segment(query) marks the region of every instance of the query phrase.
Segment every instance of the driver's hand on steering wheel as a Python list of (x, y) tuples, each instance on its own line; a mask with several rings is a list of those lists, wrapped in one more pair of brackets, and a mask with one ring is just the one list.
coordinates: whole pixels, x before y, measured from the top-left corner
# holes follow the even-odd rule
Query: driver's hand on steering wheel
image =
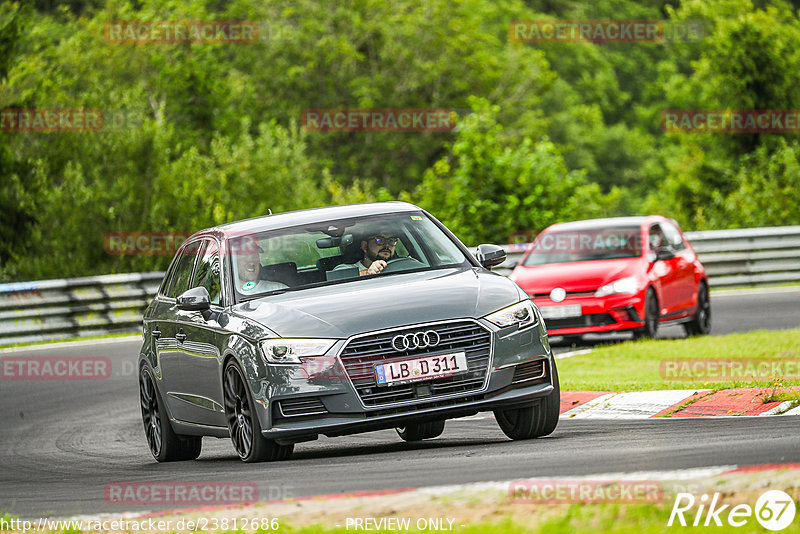
[(387, 265), (386, 261), (382, 260), (376, 260), (372, 262), (372, 263), (365, 273), (367, 275), (372, 275), (380, 273)]

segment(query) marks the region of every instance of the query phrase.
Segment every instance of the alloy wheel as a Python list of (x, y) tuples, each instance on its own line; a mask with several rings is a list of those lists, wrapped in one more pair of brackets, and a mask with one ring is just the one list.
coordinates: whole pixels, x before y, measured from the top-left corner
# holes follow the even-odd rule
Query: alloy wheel
[(701, 284), (698, 299), (700, 303), (698, 311), (698, 324), (702, 332), (707, 332), (710, 330), (711, 314), (711, 310), (710, 301), (708, 297), (708, 291), (704, 285)]
[(659, 318), (659, 309), (658, 304), (655, 298), (650, 298), (647, 303), (646, 317), (647, 327), (647, 331), (650, 333), (651, 337), (655, 337), (657, 331)]
[(253, 444), (252, 411), (246, 386), (239, 370), (234, 366), (229, 366), (225, 373), (224, 394), (225, 411), (232, 440), (237, 453), (242, 458), (249, 457)]
[(154, 384), (151, 376), (148, 371), (143, 371), (140, 376), (140, 400), (144, 429), (148, 445), (154, 457), (158, 457), (161, 453), (162, 439), (161, 414), (156, 393)]

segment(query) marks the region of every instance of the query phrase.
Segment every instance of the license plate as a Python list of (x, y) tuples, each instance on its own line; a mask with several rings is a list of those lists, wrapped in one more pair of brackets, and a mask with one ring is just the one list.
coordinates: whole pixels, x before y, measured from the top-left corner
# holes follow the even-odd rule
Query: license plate
[(406, 360), (377, 365), (375, 369), (377, 384), (382, 385), (435, 379), (445, 377), (464, 371), (468, 371), (468, 365), (465, 352), (447, 354)]
[(555, 306), (539, 307), (540, 311), (544, 319), (560, 319), (565, 318), (578, 317), (582, 315), (582, 309), (581, 305), (568, 305), (566, 306)]

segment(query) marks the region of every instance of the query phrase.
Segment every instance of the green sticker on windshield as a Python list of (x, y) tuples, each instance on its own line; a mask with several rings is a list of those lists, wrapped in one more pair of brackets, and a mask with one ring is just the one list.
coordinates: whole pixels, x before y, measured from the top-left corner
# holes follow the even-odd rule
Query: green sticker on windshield
[(256, 283), (252, 281), (248, 282), (246, 282), (242, 287), (243, 290), (249, 290), (253, 289), (256, 285)]

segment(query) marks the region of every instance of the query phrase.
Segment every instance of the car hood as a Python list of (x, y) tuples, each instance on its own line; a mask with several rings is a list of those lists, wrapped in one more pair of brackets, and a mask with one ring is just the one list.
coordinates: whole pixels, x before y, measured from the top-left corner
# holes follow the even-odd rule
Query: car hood
[(515, 303), (526, 296), (507, 278), (490, 272), (460, 268), (412, 273), (401, 273), (321, 287), (286, 292), (257, 299), (233, 306), (233, 313), (260, 323), (281, 337), (346, 338), (356, 334), (412, 324), (468, 317), (478, 318)]
[(529, 294), (549, 293), (553, 288), (560, 287), (568, 292), (577, 291), (593, 291), (604, 285), (620, 278), (631, 276), (639, 271), (641, 258), (628, 258), (624, 259), (599, 260), (531, 266), (518, 266), (513, 272), (510, 278)]

